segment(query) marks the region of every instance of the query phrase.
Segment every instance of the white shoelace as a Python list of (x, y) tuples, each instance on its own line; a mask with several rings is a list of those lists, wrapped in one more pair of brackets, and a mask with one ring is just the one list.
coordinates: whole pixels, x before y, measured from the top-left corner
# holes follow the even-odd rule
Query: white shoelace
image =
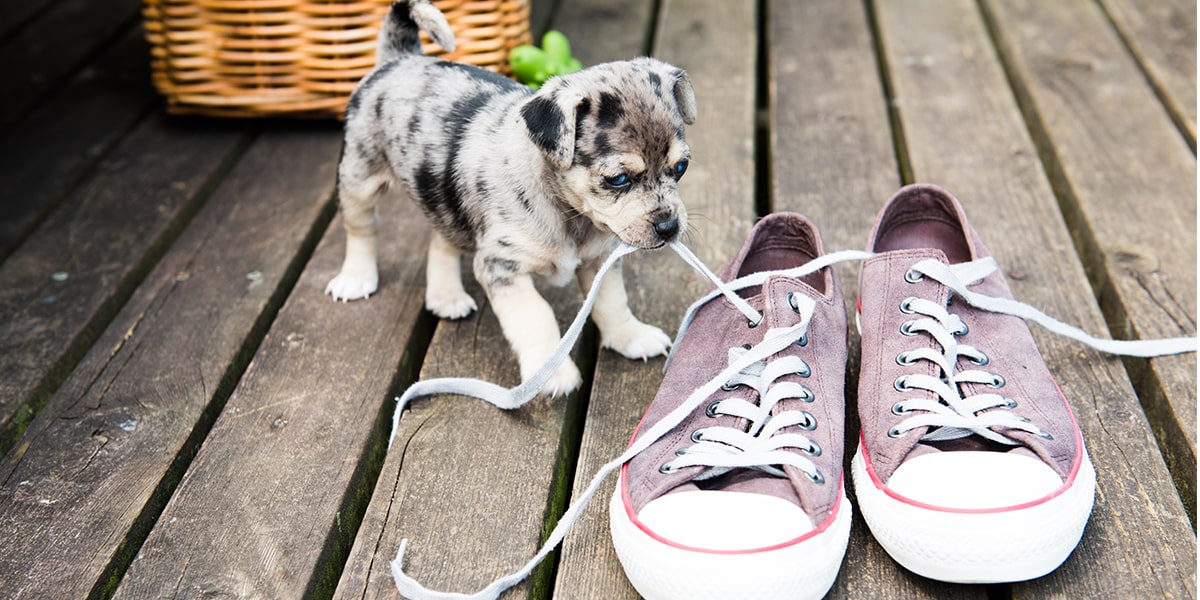
[[(570, 504), (537, 553), (521, 569), (499, 578), (473, 595), (427, 589), (403, 571), (403, 558), (409, 540), (403, 539), (390, 567), (398, 592), (411, 600), (495, 599), (507, 589), (521, 582), (565, 537), (607, 477), (681, 423), (727, 382), (748, 380), (747, 373), (753, 373), (768, 359), (804, 336), (814, 308), (810, 303), (805, 310), (802, 296), (798, 296), (801, 319), (795, 326), (768, 330), (763, 341), (730, 360), (728, 367), (690, 394), (687, 399), (638, 438), (622, 454), (601, 467), (581, 494)], [(1102, 340), (1056, 320), (1023, 303), (981, 295), (967, 290), (967, 284), (981, 279), (996, 268), (995, 262), (989, 258), (953, 268), (931, 259), (914, 265), (913, 271), (937, 280), (977, 308), (1029, 319), (1053, 331), (1108, 353), (1138, 356), (1154, 356), (1196, 351), (1196, 337), (1132, 341)], [(579, 312), (549, 359), (531, 378), (510, 389), (472, 378), (448, 378), (415, 382), (397, 401), (389, 450), (404, 409), (415, 397), (442, 394), (456, 394), (479, 398), (505, 410), (517, 409), (535, 396), (569, 354), (593, 306), (600, 281), (620, 258), (638, 249), (621, 243), (600, 267)], [(841, 261), (866, 259), (872, 254), (860, 251), (845, 251), (824, 255), (802, 266), (790, 270), (756, 273), (725, 284), (679, 241), (669, 245), (683, 260), (713, 281), (717, 289), (688, 308), (675, 340), (680, 340), (700, 306), (722, 294), (755, 326), (764, 317), (734, 291), (764, 283), (771, 276), (800, 277)], [(796, 456), (778, 448), (772, 450), (760, 441), (742, 440), (755, 453), (754, 461), (767, 460), (766, 465), (787, 464), (779, 455)], [(953, 356), (973, 356), (971, 347), (958, 344)], [(798, 443), (794, 447), (804, 447), (799, 439), (783, 438), (772, 443)], [(724, 406), (748, 414), (759, 409), (749, 410), (732, 403)], [(959, 382), (976, 376), (959, 373)], [(767, 379), (764, 368), (756, 377)], [(961, 404), (961, 410), (970, 410), (971, 404)], [(715, 462), (717, 453), (706, 453)], [(775, 430), (786, 426), (782, 419)], [(770, 383), (762, 387), (771, 393)], [(938, 363), (944, 359), (928, 357)], [(748, 466), (742, 464), (710, 466)], [(779, 393), (791, 393), (784, 387)], [(945, 323), (954, 326), (952, 318)], [(917, 386), (918, 379), (908, 385)], [(743, 455), (743, 462), (752, 462)]]

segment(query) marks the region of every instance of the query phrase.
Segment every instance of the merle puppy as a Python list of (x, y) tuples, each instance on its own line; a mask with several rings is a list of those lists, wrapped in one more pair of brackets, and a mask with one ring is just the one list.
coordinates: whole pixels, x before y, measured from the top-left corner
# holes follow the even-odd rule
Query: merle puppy
[[(575, 273), (585, 288), (617, 239), (642, 248), (655, 248), (677, 239), (686, 228), (687, 216), (676, 185), (690, 162), (683, 126), (695, 122), (695, 95), (685, 71), (649, 57), (604, 64), (550, 80), (538, 92), (486, 70), (423, 56), (417, 28), (425, 29), (441, 47), (453, 50), (453, 36), (443, 15), (426, 0), (396, 0), (380, 31), (377, 66), (358, 85), (348, 104), (338, 189), (347, 237), (345, 262), (326, 290), (336, 300), (365, 298), (377, 290), (377, 202), (385, 194), (407, 191), (435, 226), (428, 253), (426, 307), (441, 318), (456, 319), (469, 315), (477, 306), (461, 285), (460, 254), (474, 251), (474, 270), (519, 360), (523, 378), (532, 375), (552, 352), (560, 337), (553, 310), (535, 289), (532, 276), (544, 276), (554, 285), (564, 285)], [(632, 316), (619, 268), (603, 279), (593, 314), (605, 346), (633, 359), (665, 353), (671, 341), (663, 331)], [(544, 394), (565, 394), (581, 385), (580, 371), (568, 360), (544, 387)]]

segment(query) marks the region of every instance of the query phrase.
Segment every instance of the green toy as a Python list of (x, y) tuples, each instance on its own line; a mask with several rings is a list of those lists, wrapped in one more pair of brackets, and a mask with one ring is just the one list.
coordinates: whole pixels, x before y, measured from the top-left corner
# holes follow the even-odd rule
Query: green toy
[(569, 41), (561, 32), (550, 30), (542, 37), (542, 49), (531, 45), (522, 45), (515, 48), (510, 52), (509, 63), (517, 80), (536, 90), (550, 78), (559, 75), (575, 72), (582, 68), (581, 62), (571, 56)]

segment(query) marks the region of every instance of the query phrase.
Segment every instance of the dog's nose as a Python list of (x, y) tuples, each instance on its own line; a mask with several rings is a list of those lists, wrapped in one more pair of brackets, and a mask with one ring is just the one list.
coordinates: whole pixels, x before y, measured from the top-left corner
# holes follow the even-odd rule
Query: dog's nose
[(670, 241), (679, 232), (679, 222), (677, 218), (672, 217), (658, 222), (653, 225), (654, 230), (663, 241)]

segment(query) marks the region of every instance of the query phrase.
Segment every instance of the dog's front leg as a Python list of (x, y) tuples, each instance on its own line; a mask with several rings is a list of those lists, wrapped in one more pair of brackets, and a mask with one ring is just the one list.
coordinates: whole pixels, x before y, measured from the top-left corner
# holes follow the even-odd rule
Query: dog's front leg
[[(537, 372), (551, 355), (560, 340), (560, 334), (553, 310), (535, 288), (529, 275), (516, 273), (499, 277), (482, 265), (484, 261), (477, 260), (477, 278), (484, 286), (503, 331), (519, 360), (522, 380), (527, 380)], [(581, 386), (582, 380), (579, 370), (568, 356), (542, 389), (542, 393), (551, 396), (565, 395)]]
[[(671, 345), (671, 338), (659, 328), (642, 322), (634, 316), (628, 306), (628, 298), (623, 278), (622, 265), (618, 263), (601, 281), (593, 309), (592, 318), (600, 329), (602, 346), (611, 349), (631, 359), (644, 359), (666, 353)], [(577, 274), (581, 288), (587, 293), (598, 269), (594, 262), (589, 262), (579, 268)]]

